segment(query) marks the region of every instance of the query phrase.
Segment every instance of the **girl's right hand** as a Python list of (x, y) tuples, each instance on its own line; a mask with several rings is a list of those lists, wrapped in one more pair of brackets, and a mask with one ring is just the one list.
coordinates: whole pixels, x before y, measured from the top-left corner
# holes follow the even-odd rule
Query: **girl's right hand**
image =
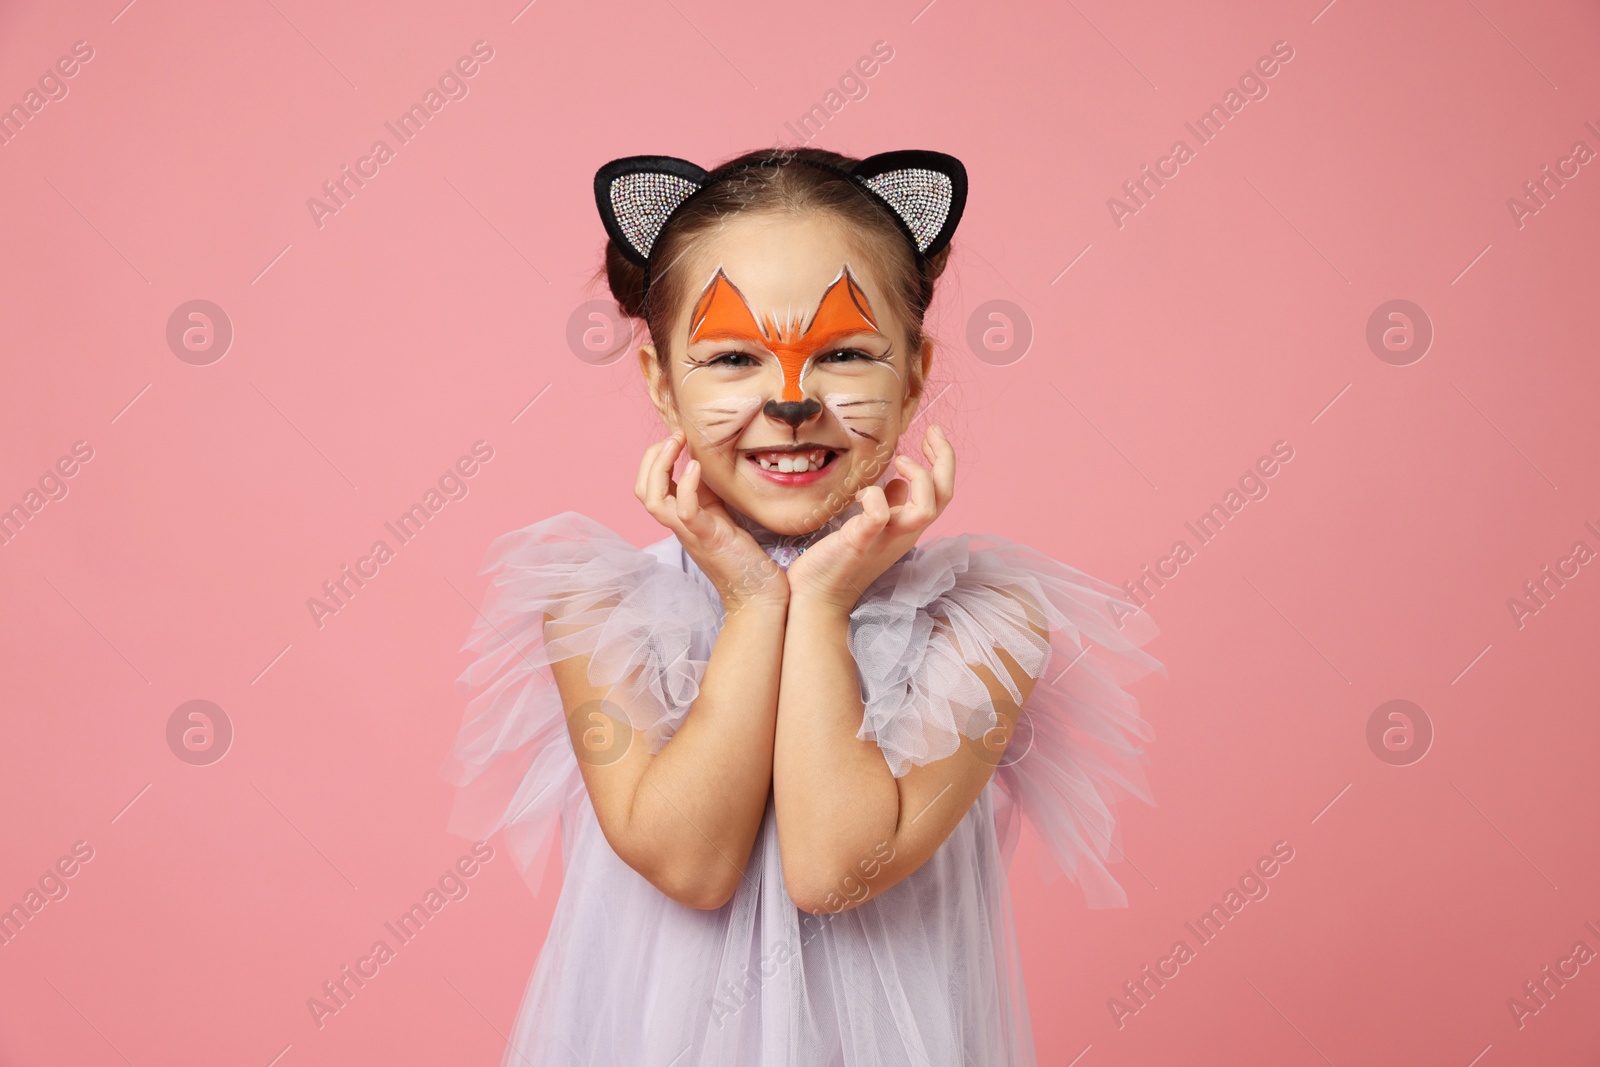
[(634, 493), (658, 522), (672, 530), (693, 560), (718, 591), (727, 614), (750, 604), (787, 605), (789, 588), (785, 573), (745, 529), (732, 520), (723, 501), (700, 482), (700, 463), (692, 458), (687, 463), (681, 483), (672, 479), (672, 470), (686, 440), (683, 431), (677, 429), (667, 438), (651, 446), (643, 456)]

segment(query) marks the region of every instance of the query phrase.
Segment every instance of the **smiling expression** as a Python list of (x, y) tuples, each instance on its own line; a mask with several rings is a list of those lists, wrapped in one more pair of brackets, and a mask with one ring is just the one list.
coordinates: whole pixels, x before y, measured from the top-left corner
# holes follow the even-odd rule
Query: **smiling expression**
[[(707, 279), (677, 316), (666, 383), (649, 344), (640, 355), (657, 405), (668, 425), (686, 430), (686, 451), (700, 461), (705, 485), (732, 506), (776, 532), (794, 534), (817, 528), (850, 502), (857, 490), (879, 479), (892, 458), (896, 441), (914, 412), (921, 388), (912, 387), (905, 335), (868, 262), (852, 249), (847, 231), (828, 219), (743, 215), (702, 241), (695, 262), (678, 264)], [(925, 344), (918, 355), (924, 375), (932, 345)]]

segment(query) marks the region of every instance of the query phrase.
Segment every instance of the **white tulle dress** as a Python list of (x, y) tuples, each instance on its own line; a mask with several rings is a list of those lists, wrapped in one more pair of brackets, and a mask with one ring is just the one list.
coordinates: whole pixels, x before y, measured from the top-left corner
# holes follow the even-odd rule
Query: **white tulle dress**
[[(457, 685), (472, 697), (449, 767), (459, 789), (451, 829), (476, 839), (500, 832), (529, 883), (538, 887), (557, 825), (564, 871), (559, 901), (502, 1061), (520, 1067), (1033, 1067), (1035, 1057), (1006, 875), (1023, 816), (1038, 831), (1049, 863), (1074, 878), (1090, 907), (1125, 907), (1127, 897), (1104, 863), (1120, 856), (1114, 805), (1129, 796), (1151, 803), (1140, 744), (1152, 736), (1125, 684), (1164, 666), (1141, 648), (1158, 629), (1113, 586), (1000, 536), (928, 537), (869, 586), (851, 617), (850, 644), (860, 672), (865, 712), (858, 737), (875, 739), (895, 776), (981, 740), (994, 721), (981, 683), (932, 621), (946, 620), (964, 649), (1004, 648), (1038, 681), (991, 781), (940, 849), (913, 874), (859, 907), (820, 917), (795, 908), (785, 889), (771, 798), (744, 877), (732, 901), (716, 911), (697, 910), (671, 900), (623, 862), (604, 839), (583, 783), (548, 664), (575, 655), (589, 655), (591, 682), (617, 685), (613, 698), (658, 752), (689, 713), (721, 622), (721, 600), (673, 535), (641, 550), (584, 514), (568, 511), (496, 539), (483, 566), (494, 584), (464, 649), (477, 654)], [(783, 538), (734, 513), (781, 566), (860, 509), (857, 504), (808, 538)], [(1017, 590), (1042, 607), (1053, 630), (1047, 648), (1018, 612)], [(559, 635), (543, 633), (545, 614), (566, 619)], [(1003, 680), (1010, 674), (995, 658), (988, 666)]]

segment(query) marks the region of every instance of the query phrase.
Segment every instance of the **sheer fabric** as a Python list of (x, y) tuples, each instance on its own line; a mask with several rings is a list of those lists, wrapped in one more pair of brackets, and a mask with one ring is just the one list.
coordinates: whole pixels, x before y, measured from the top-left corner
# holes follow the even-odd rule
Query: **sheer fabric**
[[(993, 778), (952, 834), (917, 872), (861, 906), (834, 915), (814, 916), (793, 906), (784, 885), (771, 798), (743, 882), (727, 906), (708, 912), (674, 903), (616, 856), (602, 834), (585, 791), (549, 665), (572, 655), (588, 655), (592, 683), (617, 686), (615, 700), (655, 753), (669, 741), (694, 701), (722, 618), (721, 601), (673, 536), (640, 550), (589, 517), (568, 511), (498, 538), (487, 553), (492, 592), (464, 647), (477, 655), (457, 684), (473, 696), (450, 765), (459, 790), (451, 829), (477, 839), (501, 832), (524, 876), (536, 887), (557, 831), (564, 869), (560, 899), (510, 1038), (505, 1065), (611, 1067), (761, 1064), (787, 1067), (1032, 1066), (1035, 1061), (1006, 875), (1022, 817), (1030, 821), (1046, 846), (1046, 864), (1072, 877), (1091, 907), (1126, 906), (1126, 895), (1105, 865), (1118, 843), (1115, 804), (1128, 796), (1151, 803), (1140, 744), (1152, 736), (1125, 685), (1164, 666), (1142, 649), (1158, 628), (1113, 586), (1000, 536), (970, 535), (930, 539), (909, 552), (866, 590), (852, 616), (850, 643), (861, 677), (864, 712), (859, 738), (875, 740), (894, 776), (969, 746), (988, 752), (996, 717), (970, 662), (985, 663), (1003, 681), (1011, 677), (995, 650), (1003, 649), (1037, 681)], [(783, 538), (734, 513), (780, 564), (859, 510), (853, 507), (807, 539)]]

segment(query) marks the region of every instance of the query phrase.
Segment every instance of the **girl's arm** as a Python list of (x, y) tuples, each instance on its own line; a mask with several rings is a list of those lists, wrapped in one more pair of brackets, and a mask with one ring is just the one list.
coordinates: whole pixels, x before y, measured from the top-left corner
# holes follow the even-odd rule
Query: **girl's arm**
[[(611, 690), (590, 685), (588, 657), (573, 657), (552, 665), (582, 776), (602, 831), (618, 856), (673, 900), (698, 909), (722, 907), (736, 891), (764, 815), (770, 790), (779, 676), (789, 593), (781, 571), (746, 532), (736, 527), (722, 502), (700, 483), (699, 462), (690, 460), (680, 483), (670, 475), (687, 435), (676, 431), (647, 450), (642, 460), (634, 492), (652, 516), (672, 531), (719, 593), (725, 618), (700, 682), (698, 695), (672, 738), (654, 755), (622, 709), (604, 704)], [(546, 621), (547, 637), (559, 622)]]
[(770, 786), (780, 664), (784, 640), (785, 605), (760, 601), (748, 603), (728, 616), (716, 640), (696, 698), (675, 735), (652, 757), (643, 734), (633, 728), (618, 708), (601, 704), (611, 690), (589, 684), (587, 655), (560, 661), (551, 666), (565, 707), (574, 751), (600, 827), (617, 855), (669, 897), (692, 908), (715, 909), (727, 903), (737, 888), (763, 817)]
[[(780, 687), (773, 783), (783, 869), (788, 891), (796, 906), (813, 913), (838, 912), (865, 902), (916, 871), (955, 829), (988, 782), (1035, 682), (1007, 652), (996, 649), (1022, 696), (1019, 702), (986, 666), (970, 664), (987, 688), (1001, 724), (984, 741), (965, 744), (950, 756), (914, 768), (895, 779), (876, 741), (857, 739), (864, 712), (856, 663), (848, 647), (850, 613), (835, 603), (795, 595), (790, 605)], [(1030, 625), (1044, 642), (1050, 634), (1037, 612), (1029, 611)], [(929, 639), (955, 641), (947, 627), (939, 625)]]

